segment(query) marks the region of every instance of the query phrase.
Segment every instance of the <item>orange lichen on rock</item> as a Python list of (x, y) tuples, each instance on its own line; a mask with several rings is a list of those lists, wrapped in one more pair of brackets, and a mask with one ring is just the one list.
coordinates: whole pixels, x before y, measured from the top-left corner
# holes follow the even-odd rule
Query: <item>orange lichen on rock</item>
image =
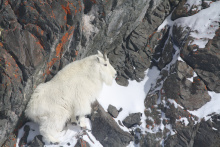
[(77, 56), (78, 55), (78, 51), (75, 51), (75, 55)]
[[(78, 1), (79, 5), (79, 13), (82, 9), (81, 1)], [(94, 0), (94, 1), (95, 1), (96, 0)]]
[(62, 5), (63, 10), (64, 8), (65, 13), (70, 15), (71, 13), (70, 7), (69, 6), (69, 2), (67, 2), (67, 6)]
[(55, 19), (56, 18), (54, 13), (52, 9), (51, 13), (52, 11), (51, 15), (52, 16), (50, 17)]
[[(74, 28), (76, 27), (71, 26), (70, 28), (61, 39), (61, 42), (57, 45), (56, 50), (56, 57), (51, 60), (47, 65), (46, 73), (47, 75), (50, 74), (50, 68), (54, 65), (56, 61), (60, 59), (63, 48), (63, 47), (65, 44), (70, 38), (73, 34), (74, 32)], [(45, 76), (45, 73), (42, 75)], [(70, 32), (72, 33), (69, 33)]]
[(5, 3), (6, 7), (9, 3), (8, 0), (6, 0)]
[(44, 33), (44, 31), (38, 26), (36, 26), (36, 28), (38, 35), (43, 35)]
[(36, 44), (39, 45), (41, 49), (44, 49), (43, 46), (40, 41), (37, 41)]
[(157, 32), (153, 32), (151, 35), (150, 34), (148, 39), (152, 38), (152, 36)]
[(97, 3), (96, 0), (89, 0), (93, 3), (96, 4)]

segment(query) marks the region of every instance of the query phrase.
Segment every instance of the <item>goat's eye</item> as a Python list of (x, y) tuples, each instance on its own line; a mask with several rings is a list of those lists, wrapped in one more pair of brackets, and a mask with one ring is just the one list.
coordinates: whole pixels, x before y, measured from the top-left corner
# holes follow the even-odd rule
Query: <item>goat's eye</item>
[(104, 64), (104, 66), (107, 66), (107, 64)]

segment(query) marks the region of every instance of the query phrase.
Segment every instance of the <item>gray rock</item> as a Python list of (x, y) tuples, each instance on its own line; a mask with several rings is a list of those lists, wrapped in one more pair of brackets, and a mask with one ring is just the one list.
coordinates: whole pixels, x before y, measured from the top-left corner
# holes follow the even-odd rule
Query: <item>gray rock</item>
[(219, 146), (220, 142), (220, 133), (219, 131), (220, 127), (219, 118), (220, 120), (220, 115), (214, 115), (210, 118), (212, 118), (212, 120), (204, 121), (203, 119), (196, 133), (196, 138), (195, 136), (193, 147), (204, 147), (208, 146), (211, 147), (215, 147)]
[[(201, 79), (202, 80), (203, 80), (206, 85), (208, 89), (216, 92), (220, 92), (220, 87), (219, 83), (220, 79), (220, 73), (218, 69), (220, 69), (220, 55), (218, 54), (218, 50), (220, 46), (220, 37), (219, 35), (215, 35), (213, 39), (208, 41), (207, 46), (206, 44), (205, 48), (199, 48), (198, 46), (192, 45), (184, 46), (184, 47), (181, 51), (182, 58), (187, 62), (187, 64), (193, 68)], [(191, 40), (193, 40), (194, 39), (189, 37), (187, 40), (186, 44)], [(216, 34), (219, 34), (220, 30), (219, 28), (216, 32)], [(193, 52), (194, 48), (195, 49), (199, 50), (197, 52)]]
[(115, 118), (117, 118), (117, 117), (119, 113), (119, 112), (115, 106), (111, 105), (109, 105), (107, 110), (109, 114)]
[(28, 146), (29, 147), (43, 147), (44, 146), (44, 142), (42, 140), (42, 136), (40, 135), (36, 136), (35, 137)]
[[(81, 24), (82, 11), (79, 11), (74, 15), (68, 15), (61, 5), (67, 5), (66, 1), (52, 2), (45, 2), (43, 6), (40, 1), (28, 1), (24, 3), (21, 1), (6, 1), (1, 3), (0, 26), (1, 33), (0, 38), (0, 77), (1, 81), (0, 92), (0, 113), (5, 115), (0, 116), (0, 124), (5, 123), (5, 128), (0, 130), (0, 147), (5, 141), (10, 133), (22, 126), (24, 119), (20, 117), (23, 112), (33, 90), (40, 83), (52, 78), (55, 73), (67, 63), (72, 61), (75, 55), (69, 55), (69, 57), (63, 56), (63, 52), (66, 55), (68, 49), (71, 43), (72, 43), (76, 40), (70, 38), (77, 33), (72, 32), (77, 29), (77, 25)], [(75, 13), (75, 8), (79, 10), (80, 6), (78, 2), (74, 1), (73, 3), (74, 7), (70, 7), (69, 11), (73, 14)], [(68, 51), (74, 53), (74, 48)]]
[(95, 137), (103, 146), (108, 147), (118, 147), (118, 146), (122, 147), (126, 147), (133, 139), (133, 137), (128, 133), (121, 130), (117, 123), (113, 120), (111, 116), (106, 112), (104, 110), (98, 103), (99, 102), (95, 102), (93, 105), (93, 112), (91, 116), (92, 132), (92, 133)]
[(25, 125), (23, 130), (24, 132), (24, 134), (20, 140), (19, 145), (20, 146), (26, 145), (27, 143), (27, 138), (29, 134), (30, 128), (30, 126), (26, 125)]
[(142, 113), (131, 113), (133, 114), (129, 114), (129, 116), (128, 116), (122, 121), (124, 125), (128, 128), (130, 128), (134, 126), (135, 125), (140, 125), (141, 123), (141, 119)]
[[(192, 75), (192, 71), (191, 67), (187, 66), (186, 67), (186, 63), (179, 61), (178, 61), (176, 65), (175, 70), (182, 68), (184, 68), (178, 71), (167, 78), (164, 83), (163, 88), (165, 92), (166, 97), (171, 99), (175, 99), (178, 102), (185, 108), (189, 110), (194, 110), (199, 108), (204, 105), (204, 104), (210, 100), (210, 97), (207, 91), (206, 87), (204, 83), (200, 78), (196, 77), (193, 80), (193, 84), (191, 81), (187, 80), (185, 75)], [(182, 72), (185, 71), (184, 73)], [(182, 77), (184, 76), (185, 78)]]
[[(73, 147), (89, 147), (91, 146), (87, 143), (89, 142), (86, 142), (86, 141), (82, 139), (78, 139), (78, 140), (75, 146)], [(68, 145), (71, 146), (71, 145), (72, 144)]]
[(171, 42), (171, 38), (169, 38), (167, 43), (165, 45), (160, 56), (160, 58), (157, 64), (157, 65), (159, 69), (163, 69), (168, 63), (170, 63), (173, 57), (174, 52), (175, 54), (175, 49), (173, 47), (173, 43)]

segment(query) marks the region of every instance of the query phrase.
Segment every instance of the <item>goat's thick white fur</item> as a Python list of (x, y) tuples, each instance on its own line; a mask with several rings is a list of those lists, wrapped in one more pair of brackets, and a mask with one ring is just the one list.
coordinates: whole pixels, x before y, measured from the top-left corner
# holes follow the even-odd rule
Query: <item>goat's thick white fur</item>
[(37, 86), (33, 93), (25, 111), (26, 116), (39, 124), (40, 128), (40, 132), (45, 138), (49, 142), (61, 142), (56, 136), (62, 131), (64, 127), (66, 122), (70, 120), (75, 121), (77, 116), (79, 116), (80, 126), (85, 128), (84, 116), (91, 113), (91, 105), (98, 97), (103, 85), (103, 82), (107, 84), (107, 85), (111, 85), (116, 74), (115, 69), (111, 65), (106, 55), (104, 55), (98, 51), (98, 54), (87, 57), (81, 60), (76, 61), (71, 63), (66, 66), (61, 70), (49, 81), (41, 84)]

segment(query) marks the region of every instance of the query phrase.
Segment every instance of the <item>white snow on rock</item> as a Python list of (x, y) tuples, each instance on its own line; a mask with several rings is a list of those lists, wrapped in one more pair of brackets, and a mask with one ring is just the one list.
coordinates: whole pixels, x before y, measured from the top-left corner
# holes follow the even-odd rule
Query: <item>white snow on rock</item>
[(196, 110), (192, 111), (188, 111), (192, 114), (200, 118), (200, 121), (202, 118), (206, 118), (204, 119), (207, 120), (211, 118), (211, 114), (220, 114), (220, 105), (219, 107), (220, 101), (220, 93), (217, 93), (209, 91), (210, 92), (208, 92), (211, 97), (211, 100), (204, 105), (200, 108)]
[(34, 138), (35, 136), (40, 135), (39, 131), (39, 127), (38, 124), (32, 122), (28, 122), (19, 130), (18, 134), (16, 146), (19, 147), (18, 144), (20, 141), (20, 140), (24, 134), (25, 133), (24, 130), (25, 125), (29, 125), (30, 129), (30, 135), (28, 135), (27, 142), (31, 142)]
[(168, 99), (169, 102), (174, 105), (175, 108), (181, 107), (179, 108), (184, 109), (181, 105), (177, 104), (175, 100), (173, 99)]
[(188, 119), (185, 117), (183, 117), (178, 120), (176, 121), (179, 121), (185, 124), (186, 127), (189, 123)]
[(195, 71), (193, 75), (191, 78), (186, 78), (190, 81), (193, 82), (193, 78), (196, 77), (197, 77), (197, 75)]
[[(117, 118), (114, 119), (117, 123), (119, 119), (121, 122), (131, 113), (135, 113), (140, 112), (143, 114), (141, 120), (142, 120), (142, 124), (141, 126), (143, 129), (146, 128), (145, 120), (146, 118), (144, 114), (145, 107), (144, 105), (144, 101), (149, 90), (150, 90), (151, 84), (155, 82), (159, 74), (159, 70), (155, 67), (151, 68), (153, 69), (149, 69), (146, 71), (146, 75), (144, 79), (144, 80), (138, 83), (137, 81), (129, 81), (129, 85), (127, 87), (121, 86), (114, 82), (112, 86), (110, 86), (104, 85), (103, 89), (98, 100), (99, 102), (107, 112), (108, 105), (110, 104), (114, 106), (119, 110), (121, 108), (123, 109), (119, 114)], [(128, 129), (119, 125), (123, 130), (128, 131)]]
[(195, 11), (201, 10), (202, 0), (187, 0), (186, 4), (184, 5), (188, 7), (188, 12), (192, 6), (196, 6), (198, 7), (194, 8), (194, 12)]
[[(191, 16), (186, 17), (182, 17), (173, 21), (171, 19), (172, 13), (170, 14), (158, 28), (157, 30), (158, 32), (162, 30), (165, 26), (169, 26), (171, 31), (173, 26), (174, 25), (180, 26), (184, 28), (189, 27), (191, 30), (190, 34), (194, 39), (195, 37), (194, 41), (190, 42), (189, 45), (194, 45), (194, 44), (199, 46), (199, 48), (204, 48), (206, 44), (207, 44), (209, 39), (213, 39), (215, 35), (216, 30), (219, 28), (220, 16), (220, 1), (212, 2), (208, 1), (204, 1), (206, 2), (211, 6), (207, 8), (200, 10), (201, 8), (202, 1), (200, 0), (187, 0), (186, 4), (185, 4), (189, 9), (193, 6), (198, 6), (198, 13), (195, 14)], [(209, 95), (211, 96), (211, 101), (208, 102), (203, 106), (197, 110), (193, 111), (189, 111), (190, 113), (199, 117), (200, 119), (205, 118), (205, 121), (206, 120), (210, 119), (212, 114), (220, 114), (220, 107), (218, 106), (220, 103), (220, 93), (217, 93), (209, 91)], [(180, 106), (176, 102), (169, 99), (169, 102), (173, 103), (175, 107)], [(193, 77), (194, 77), (198, 76), (197, 75), (194, 71), (194, 74), (192, 78), (186, 78), (192, 82), (193, 82)], [(178, 57), (178, 60), (183, 61), (181, 57)], [(172, 30), (171, 32), (170, 30), (170, 34), (172, 37)], [(188, 123), (185, 119), (185, 125)], [(193, 51), (197, 51), (199, 49), (197, 49)], [(195, 124), (197, 123), (195, 120)]]
[[(45, 146), (43, 147), (60, 147), (60, 146), (64, 147), (75, 146), (75, 145), (77, 142), (77, 137), (81, 131), (80, 127), (79, 126), (75, 126), (70, 124), (67, 124), (67, 128), (66, 126), (63, 131), (59, 134), (59, 137), (58, 137), (61, 141), (59, 144), (55, 145), (45, 141), (44, 138), (43, 141), (45, 142)], [(18, 133), (16, 147), (20, 147), (18, 145), (20, 141), (20, 140), (24, 134), (24, 126), (26, 125), (30, 126), (30, 131), (27, 140), (28, 144), (29, 143), (33, 140), (35, 136), (40, 135), (39, 129), (39, 125), (33, 122), (28, 122), (20, 129)], [(89, 137), (87, 135), (83, 135), (82, 139), (89, 143), (90, 146), (93, 147), (102, 147), (102, 146), (99, 141), (97, 141), (95, 137), (89, 132), (87, 130), (87, 132), (89, 135)], [(87, 119), (86, 118), (87, 124), (87, 128), (91, 130), (90, 121)], [(89, 139), (90, 136), (91, 140)], [(69, 144), (71, 145), (68, 145)]]
[(90, 36), (94, 33), (97, 33), (99, 31), (98, 28), (95, 27), (92, 23), (93, 20), (94, 22), (95, 16), (91, 14), (92, 15), (88, 15), (84, 14), (82, 18), (83, 25), (82, 29), (83, 28), (82, 30), (88, 40), (89, 36)]
[[(220, 1), (215, 2), (211, 3), (210, 2), (210, 7), (209, 7), (198, 12), (198, 13), (191, 16), (186, 17), (182, 17), (173, 21), (171, 19), (172, 12), (158, 28), (157, 31), (160, 31), (167, 25), (172, 27), (175, 24), (179, 26), (185, 27), (189, 27), (191, 30), (190, 37), (191, 35), (194, 39), (194, 41), (190, 42), (190, 45), (194, 45), (194, 44), (199, 46), (199, 48), (204, 48), (206, 44), (207, 44), (209, 39), (213, 39), (213, 38), (215, 35), (215, 31), (219, 28), (220, 16)], [(197, 5), (195, 4), (200, 3), (200, 0), (198, 1), (192, 0), (188, 0), (187, 3), (190, 7), (193, 5)]]

